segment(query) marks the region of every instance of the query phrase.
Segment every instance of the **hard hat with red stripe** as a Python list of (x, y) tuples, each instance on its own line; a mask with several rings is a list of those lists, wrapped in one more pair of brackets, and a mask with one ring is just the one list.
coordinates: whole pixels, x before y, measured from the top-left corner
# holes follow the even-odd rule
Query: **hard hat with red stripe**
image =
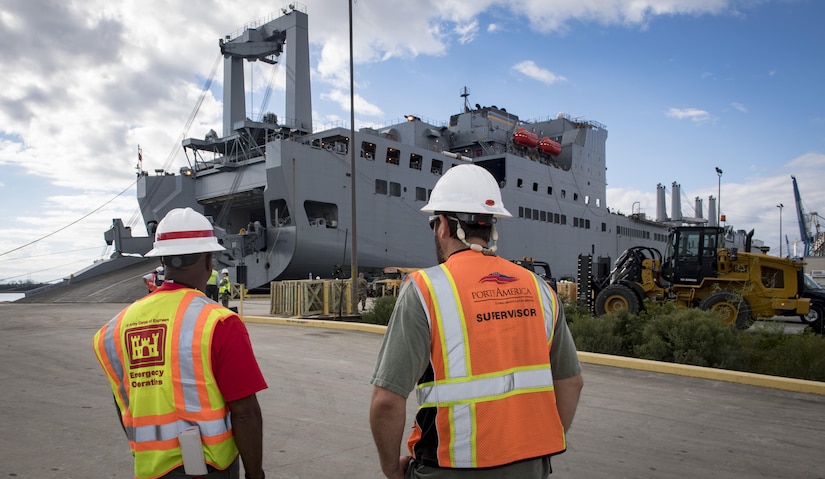
[(157, 227), (153, 249), (143, 256), (148, 257), (172, 256), (221, 251), (226, 249), (219, 244), (214, 234), (213, 226), (207, 218), (190, 207), (173, 209), (160, 221)]

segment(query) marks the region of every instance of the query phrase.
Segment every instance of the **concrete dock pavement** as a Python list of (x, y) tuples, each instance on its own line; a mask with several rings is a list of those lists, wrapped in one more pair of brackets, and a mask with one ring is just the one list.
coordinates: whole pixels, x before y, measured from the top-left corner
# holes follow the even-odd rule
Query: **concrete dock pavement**
[[(554, 478), (676, 478), (693, 477), (742, 478), (824, 478), (825, 396), (704, 379), (584, 363), (585, 386), (576, 419), (568, 436), (568, 451), (553, 459)], [(110, 389), (92, 351), (91, 340), (95, 331), (126, 304), (98, 303), (27, 304), (0, 303), (0, 425), (0, 476), (23, 478), (131, 478), (132, 458), (115, 412)], [(250, 320), (247, 324), (257, 356), (270, 388), (258, 394), (264, 416), (264, 467), (269, 478), (382, 477), (367, 421), (371, 388), (368, 381), (381, 340), (380, 334), (349, 330), (263, 323)], [(268, 316), (268, 300), (245, 300), (244, 316)], [(415, 409), (412, 398), (408, 402), (408, 419)]]

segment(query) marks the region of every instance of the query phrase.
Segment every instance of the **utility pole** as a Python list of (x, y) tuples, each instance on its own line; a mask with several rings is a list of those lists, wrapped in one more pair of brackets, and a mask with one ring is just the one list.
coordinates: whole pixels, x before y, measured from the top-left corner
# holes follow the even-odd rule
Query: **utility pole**
[(721, 179), (723, 172), (719, 167), (716, 167), (715, 170), (718, 176), (718, 183), (717, 206), (717, 217), (718, 223), (721, 227), (721, 219), (722, 215), (721, 204)]
[(782, 254), (782, 237), (783, 239), (782, 232), (782, 210), (784, 206), (782, 203), (778, 203), (780, 204), (776, 205), (779, 209), (779, 219), (780, 217), (779, 226), (779, 258), (783, 257)]

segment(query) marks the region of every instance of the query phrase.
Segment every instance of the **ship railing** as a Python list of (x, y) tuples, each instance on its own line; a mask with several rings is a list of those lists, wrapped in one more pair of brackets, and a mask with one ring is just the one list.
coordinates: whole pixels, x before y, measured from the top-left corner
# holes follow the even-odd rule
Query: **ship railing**
[(565, 119), (577, 125), (597, 129), (607, 129), (606, 125), (594, 120), (586, 120), (579, 117), (574, 117), (566, 113), (560, 113), (555, 116), (538, 117), (528, 121), (524, 121), (523, 123), (527, 124), (549, 122), (558, 119)]
[(241, 36), (246, 31), (252, 29), (256, 29), (264, 25), (293, 11), (299, 11), (305, 14), (307, 13), (307, 6), (298, 2), (290, 2), (288, 5), (267, 16), (257, 20), (244, 24), (244, 26), (229, 34), (230, 40)]

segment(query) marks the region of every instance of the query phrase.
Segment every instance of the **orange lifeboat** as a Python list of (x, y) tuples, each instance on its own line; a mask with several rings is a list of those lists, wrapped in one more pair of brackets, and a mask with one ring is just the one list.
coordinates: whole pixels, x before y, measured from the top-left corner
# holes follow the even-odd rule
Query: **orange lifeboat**
[(538, 135), (534, 133), (530, 132), (523, 128), (519, 127), (516, 131), (513, 136), (513, 141), (518, 145), (523, 147), (532, 148), (536, 148), (539, 143)]
[(553, 156), (557, 156), (561, 153), (562, 149), (561, 145), (559, 143), (552, 140), (548, 137), (542, 137), (538, 144), (538, 148), (542, 153)]

